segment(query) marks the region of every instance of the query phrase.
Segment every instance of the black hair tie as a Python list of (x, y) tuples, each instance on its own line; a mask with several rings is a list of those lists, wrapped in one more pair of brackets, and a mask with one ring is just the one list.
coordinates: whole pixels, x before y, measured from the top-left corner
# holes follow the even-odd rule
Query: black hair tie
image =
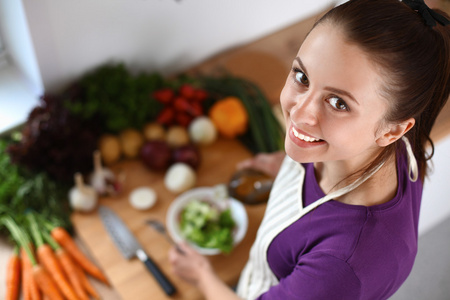
[(431, 9), (425, 4), (424, 0), (403, 0), (402, 2), (409, 6), (412, 9), (418, 11), (422, 16), (426, 22), (428, 26), (432, 27), (436, 26), (436, 22), (440, 23), (441, 25), (445, 26), (450, 24), (450, 21), (440, 14)]

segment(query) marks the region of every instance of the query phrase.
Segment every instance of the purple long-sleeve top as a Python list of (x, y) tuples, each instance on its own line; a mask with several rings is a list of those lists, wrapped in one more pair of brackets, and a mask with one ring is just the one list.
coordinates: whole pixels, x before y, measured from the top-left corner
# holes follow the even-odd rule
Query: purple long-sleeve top
[[(268, 291), (262, 294), (258, 299), (309, 299), (337, 299), (353, 300), (386, 299), (394, 293), (406, 279), (412, 268), (417, 251), (418, 227), (419, 212), (423, 186), (421, 181), (411, 182), (408, 175), (408, 162), (406, 155), (398, 155), (397, 163), (398, 187), (396, 196), (386, 203), (369, 207), (345, 204), (332, 200), (321, 205), (292, 224), (275, 237), (268, 248), (267, 259), (271, 270), (279, 280), (279, 284), (271, 287)], [(324, 196), (315, 177), (313, 164), (304, 164), (306, 172), (303, 189), (303, 205), (306, 206)]]

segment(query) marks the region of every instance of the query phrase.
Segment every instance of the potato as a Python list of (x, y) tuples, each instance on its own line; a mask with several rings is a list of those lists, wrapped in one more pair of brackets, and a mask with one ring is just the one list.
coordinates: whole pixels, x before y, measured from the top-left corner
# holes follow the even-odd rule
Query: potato
[(164, 128), (161, 124), (154, 122), (150, 122), (152, 123), (147, 123), (143, 128), (143, 133), (145, 140), (149, 141), (156, 140), (164, 140), (166, 136), (166, 132)]
[(144, 138), (141, 132), (135, 129), (130, 128), (124, 130), (120, 132), (119, 137), (121, 148), (123, 153), (125, 157), (130, 158), (136, 158), (139, 154), (141, 148), (144, 142)]
[(100, 137), (98, 146), (101, 154), (101, 157), (103, 161), (106, 165), (109, 165), (116, 162), (120, 159), (121, 155), (121, 148), (119, 139), (117, 136), (110, 134), (105, 134)]
[(182, 146), (187, 144), (190, 142), (189, 135), (187, 131), (184, 127), (180, 126), (170, 126), (167, 132), (166, 139), (166, 140), (169, 145), (174, 148)]

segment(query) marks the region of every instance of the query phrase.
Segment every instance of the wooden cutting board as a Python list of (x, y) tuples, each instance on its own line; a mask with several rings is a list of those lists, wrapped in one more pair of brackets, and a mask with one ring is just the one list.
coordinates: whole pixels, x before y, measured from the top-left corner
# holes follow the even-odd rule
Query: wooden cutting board
[[(126, 182), (122, 193), (118, 197), (100, 199), (100, 204), (109, 207), (117, 213), (135, 235), (146, 251), (177, 288), (178, 293), (171, 298), (166, 296), (152, 276), (138, 259), (127, 260), (123, 258), (104, 228), (97, 212), (88, 214), (76, 213), (72, 215), (72, 221), (76, 232), (91, 255), (100, 267), (104, 270), (112, 285), (124, 300), (128, 299), (132, 300), (147, 299), (157, 300), (170, 299), (202, 299), (201, 295), (196, 289), (182, 281), (171, 273), (168, 257), (169, 243), (160, 235), (146, 225), (144, 221), (149, 218), (155, 218), (165, 222), (166, 213), (169, 206), (176, 196), (165, 188), (163, 182), (164, 174), (151, 171), (138, 160), (128, 160), (119, 163), (111, 168), (116, 172), (124, 172), (126, 176)], [(213, 144), (201, 148), (202, 162), (197, 173), (198, 177), (197, 186), (213, 186), (220, 183), (226, 183), (235, 171), (236, 163), (250, 157), (251, 153), (236, 140), (220, 139)], [(265, 209), (265, 204), (254, 206), (246, 206), (249, 222), (248, 230), (244, 239), (234, 250), (231, 254), (211, 256), (209, 258), (219, 276), (230, 285), (236, 284), (240, 273), (248, 257), (249, 250), (254, 239)], [(156, 205), (147, 211), (139, 211), (131, 207), (128, 201), (128, 195), (135, 187), (146, 186), (153, 188), (157, 192), (158, 198)]]

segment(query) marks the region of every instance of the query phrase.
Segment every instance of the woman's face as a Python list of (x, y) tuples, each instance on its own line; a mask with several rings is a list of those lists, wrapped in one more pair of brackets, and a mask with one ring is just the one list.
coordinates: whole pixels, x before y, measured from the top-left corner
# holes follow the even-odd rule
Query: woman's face
[(343, 161), (359, 163), (364, 162), (378, 153), (381, 149), (376, 142), (380, 134), (378, 130), (383, 123), (383, 118), (388, 108), (387, 101), (380, 96), (381, 87), (383, 82), (375, 64), (368, 60), (365, 54), (356, 46), (346, 42), (340, 29), (329, 24), (321, 24), (312, 30), (302, 45), (294, 62), (281, 94), (281, 103), (286, 125), (286, 138), (285, 143), (286, 153), (293, 159), (299, 162)]

